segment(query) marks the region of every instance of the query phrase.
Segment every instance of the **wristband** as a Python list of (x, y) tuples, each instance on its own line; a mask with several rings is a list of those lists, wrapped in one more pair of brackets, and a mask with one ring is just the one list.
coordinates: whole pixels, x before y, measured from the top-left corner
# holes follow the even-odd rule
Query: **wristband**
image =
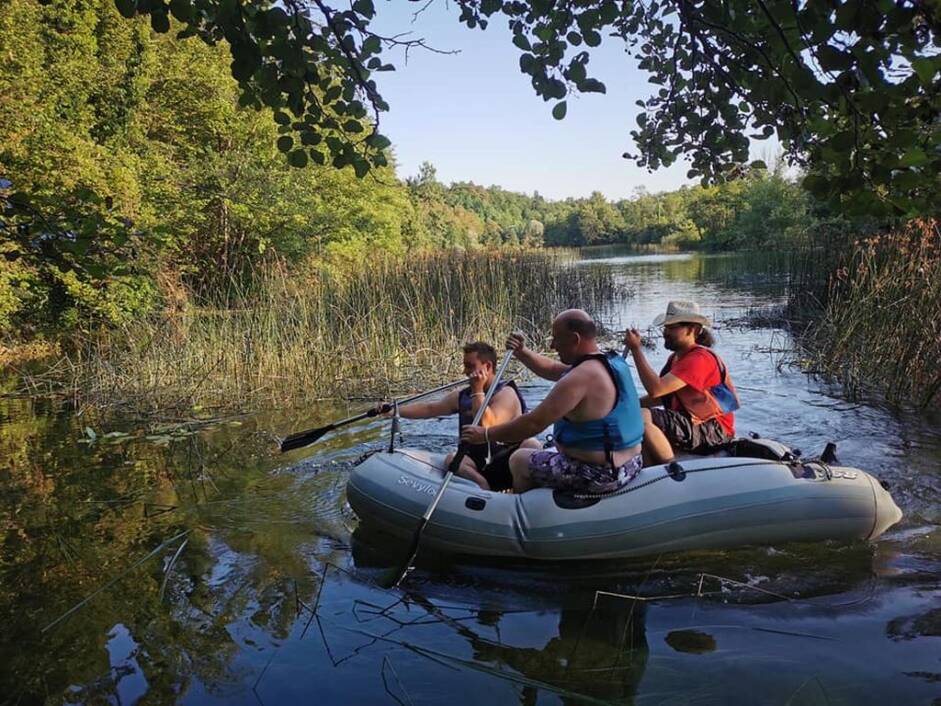
[(485, 442), (488, 446), (488, 448), (490, 443), (489, 436), (489, 427), (485, 427), (484, 430)]
[(487, 395), (483, 392), (479, 392), (475, 393), (471, 393), (470, 396), (472, 397), (479, 396), (484, 397)]

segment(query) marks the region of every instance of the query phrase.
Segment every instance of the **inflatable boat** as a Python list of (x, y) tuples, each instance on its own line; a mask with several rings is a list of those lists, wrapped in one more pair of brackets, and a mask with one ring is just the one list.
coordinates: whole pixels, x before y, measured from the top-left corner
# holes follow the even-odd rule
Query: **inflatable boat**
[[(687, 457), (670, 464), (644, 468), (625, 488), (606, 495), (574, 495), (542, 488), (516, 495), (484, 491), (470, 481), (454, 477), (422, 534), (422, 545), (449, 554), (513, 557), (555, 561), (644, 556), (665, 552), (825, 540), (874, 540), (902, 518), (902, 513), (880, 481), (856, 468), (838, 466), (821, 459), (805, 459), (772, 440), (741, 439), (719, 455)], [(411, 537), (423, 513), (438, 491), (445, 473), (444, 454), (403, 448), (369, 455), (355, 467), (347, 484), (348, 502), (364, 526), (404, 538)]]

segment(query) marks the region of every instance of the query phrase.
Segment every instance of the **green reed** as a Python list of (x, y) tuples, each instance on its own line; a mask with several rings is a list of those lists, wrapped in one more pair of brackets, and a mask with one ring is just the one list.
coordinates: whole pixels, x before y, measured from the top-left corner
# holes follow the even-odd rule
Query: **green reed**
[(459, 344), (480, 338), (500, 347), (509, 330), (522, 330), (539, 346), (556, 311), (575, 305), (592, 311), (626, 292), (616, 284), (610, 271), (573, 265), (572, 253), (553, 251), (479, 252), (449, 251), (443, 253), (394, 257), (378, 253), (362, 264), (315, 264), (301, 272), (277, 265), (268, 267), (250, 293), (235, 297), (226, 308), (184, 308), (182, 312), (163, 314), (86, 342), (66, 364), (69, 393), (81, 404), (102, 407), (122, 407), (144, 412), (298, 404), (310, 398), (383, 394), (395, 389), (413, 388), (460, 375)]
[[(857, 239), (833, 238), (824, 252), (810, 255), (817, 264), (804, 270), (804, 285), (795, 288), (801, 295), (792, 297), (797, 309), (805, 310), (812, 304), (817, 309), (798, 338), (806, 367), (841, 382), (850, 393), (877, 391), (893, 402), (908, 402), (924, 407), (937, 400), (941, 391), (941, 234), (937, 220), (917, 220), (897, 229)], [(811, 285), (814, 281), (827, 284), (815, 288)]]

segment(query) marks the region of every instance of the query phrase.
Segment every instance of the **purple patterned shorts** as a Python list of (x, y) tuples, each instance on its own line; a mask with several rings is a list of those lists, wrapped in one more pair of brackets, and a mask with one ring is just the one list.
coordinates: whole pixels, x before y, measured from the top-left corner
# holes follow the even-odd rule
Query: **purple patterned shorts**
[(608, 464), (598, 465), (575, 459), (555, 451), (537, 451), (530, 456), (529, 468), (532, 481), (539, 486), (584, 493), (606, 493), (615, 491), (625, 486), (633, 480), (642, 468), (643, 463), (641, 453), (614, 470)]

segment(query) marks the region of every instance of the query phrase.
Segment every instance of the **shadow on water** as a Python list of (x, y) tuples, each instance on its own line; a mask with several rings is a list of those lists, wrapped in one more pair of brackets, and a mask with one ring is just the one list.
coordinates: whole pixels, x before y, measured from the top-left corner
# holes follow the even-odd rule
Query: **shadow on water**
[[(361, 531), (344, 498), (349, 469), (365, 451), (387, 444), (387, 422), (374, 420), (326, 437), (314, 447), (278, 457), (273, 435), (326, 423), (361, 409), (361, 401), (302, 411), (140, 427), (128, 421), (96, 419), (44, 400), (0, 397), (0, 618), (0, 703), (102, 703), (275, 704), (307, 702), (432, 704), (675, 703), (701, 702), (754, 704), (929, 703), (941, 696), (941, 514), (941, 431), (932, 419), (843, 400), (833, 391), (789, 369), (779, 369), (768, 349), (788, 345), (780, 330), (718, 330), (719, 348), (744, 390), (738, 428), (768, 433), (812, 453), (835, 439), (844, 462), (864, 468), (889, 481), (906, 519), (877, 543), (794, 545), (649, 557), (642, 560), (545, 565), (460, 560), (423, 553), (401, 591), (381, 591), (373, 582), (383, 567), (395, 564), (403, 548)], [(649, 322), (672, 297), (698, 300), (717, 320), (777, 302), (782, 283), (774, 266), (695, 256), (610, 264), (638, 296), (607, 314), (616, 325)], [(435, 450), (454, 443), (454, 419), (410, 422), (403, 428), (404, 444)], [(546, 384), (530, 380), (522, 385), (528, 400), (541, 400)]]

